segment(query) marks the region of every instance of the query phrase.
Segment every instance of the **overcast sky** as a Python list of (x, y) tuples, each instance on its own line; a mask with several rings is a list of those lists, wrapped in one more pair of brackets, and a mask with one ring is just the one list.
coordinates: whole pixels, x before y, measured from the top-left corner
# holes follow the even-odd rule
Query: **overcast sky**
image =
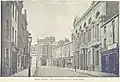
[(56, 40), (64, 40), (65, 36), (66, 37), (70, 38), (71, 36), (71, 31), (73, 27), (72, 28), (74, 17), (76, 16), (80, 16), (87, 10), (90, 5), (90, 1), (80, 1), (80, 0), (75, 2), (75, 0), (74, 1), (73, 3), (73, 1), (69, 1), (63, 2), (63, 0), (58, 2), (57, 0), (55, 2), (55, 0), (50, 1), (46, 0), (37, 0), (39, 1), (35, 0), (34, 1), (30, 0), (25, 0), (24, 3), (24, 8), (27, 9), (28, 28), (32, 35), (33, 39), (32, 45), (33, 44), (37, 42), (35, 41), (39, 38), (42, 38), (46, 36), (55, 36), (56, 38)]

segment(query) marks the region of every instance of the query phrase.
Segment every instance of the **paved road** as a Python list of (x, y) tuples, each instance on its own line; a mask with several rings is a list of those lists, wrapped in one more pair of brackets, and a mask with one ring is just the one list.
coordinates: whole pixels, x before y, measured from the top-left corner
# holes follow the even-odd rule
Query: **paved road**
[(67, 69), (60, 68), (54, 67), (40, 66), (37, 68), (37, 70), (34, 76), (37, 77), (71, 77), (69, 76), (73, 77), (76, 76), (79, 77), (77, 76), (82, 77), (89, 77), (91, 76), (87, 75), (73, 71), (70, 71)]

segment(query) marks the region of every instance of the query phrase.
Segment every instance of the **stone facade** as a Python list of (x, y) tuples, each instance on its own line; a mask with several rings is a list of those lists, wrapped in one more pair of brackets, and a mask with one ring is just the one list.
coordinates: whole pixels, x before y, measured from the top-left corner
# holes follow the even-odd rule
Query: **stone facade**
[[(22, 53), (24, 53), (25, 53), (24, 49), (28, 42), (27, 41), (27, 27), (26, 14), (22, 14), (23, 2), (24, 1), (2, 1), (1, 4), (1, 11), (2, 9), (1, 14), (2, 15), (1, 22), (2, 26), (1, 27), (1, 44), (2, 42), (1, 47), (2, 48), (1, 55), (1, 65), (2, 63), (1, 70), (1, 76), (9, 76), (18, 72), (24, 69), (22, 69), (22, 64), (20, 63), (21, 59), (19, 59), (19, 56), (21, 53), (25, 56), (26, 55)], [(25, 60), (25, 58), (23, 58), (23, 61), (26, 61)], [(25, 66), (25, 64), (24, 64), (24, 68)], [(26, 63), (24, 62), (23, 63)]]
[(118, 14), (118, 2), (116, 1), (110, 2), (112, 1), (95, 1), (94, 4), (92, 4), (88, 10), (80, 17), (75, 17), (73, 26), (72, 39), (74, 46), (75, 62), (75, 64), (78, 69), (89, 70), (97, 71), (101, 71), (101, 57), (100, 50), (102, 47), (101, 27), (106, 21), (110, 19), (115, 15), (116, 15), (117, 12)]
[[(61, 67), (65, 67), (72, 68), (74, 67), (74, 62), (73, 58), (74, 60), (73, 56), (74, 58), (73, 51), (72, 44), (73, 46), (72, 42), (65, 42), (63, 43), (59, 45), (59, 44), (54, 47), (53, 46), (52, 52), (53, 50), (52, 54), (53, 52), (53, 66)], [(58, 43), (59, 43), (59, 42), (58, 41)]]
[[(41, 58), (40, 58), (42, 66), (44, 63), (44, 65), (51, 66), (52, 64), (52, 45), (55, 40), (55, 37), (46, 37), (43, 39), (38, 39), (37, 42), (36, 46), (36, 50), (38, 54)], [(42, 65), (42, 63), (43, 63), (43, 64)]]

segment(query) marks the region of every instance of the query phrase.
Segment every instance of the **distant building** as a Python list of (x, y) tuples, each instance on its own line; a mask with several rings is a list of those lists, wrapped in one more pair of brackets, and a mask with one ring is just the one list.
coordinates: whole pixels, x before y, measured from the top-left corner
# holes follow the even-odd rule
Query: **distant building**
[(61, 67), (65, 67), (72, 68), (74, 67), (74, 62), (73, 58), (74, 60), (73, 51), (73, 47), (72, 49), (73, 43), (71, 42), (67, 39), (66, 38), (64, 42), (63, 40), (58, 41), (57, 45), (56, 46), (52, 48), (52, 54), (53, 66)]
[(42, 65), (46, 65), (51, 66), (52, 62), (52, 45), (55, 40), (55, 37), (46, 37), (43, 39), (39, 39), (37, 40), (36, 49), (39, 56), (41, 56), (41, 63)]

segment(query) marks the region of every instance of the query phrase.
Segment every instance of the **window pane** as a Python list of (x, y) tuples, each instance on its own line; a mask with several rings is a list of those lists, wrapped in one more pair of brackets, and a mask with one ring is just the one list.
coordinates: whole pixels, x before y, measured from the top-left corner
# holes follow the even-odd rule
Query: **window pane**
[(14, 42), (14, 27), (12, 27), (12, 39)]

